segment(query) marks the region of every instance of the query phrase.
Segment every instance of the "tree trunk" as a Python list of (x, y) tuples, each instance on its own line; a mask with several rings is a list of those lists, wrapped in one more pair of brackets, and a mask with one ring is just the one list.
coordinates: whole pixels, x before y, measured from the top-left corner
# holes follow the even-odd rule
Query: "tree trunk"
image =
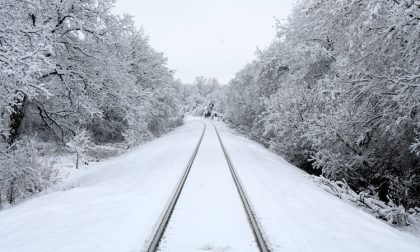
[(17, 140), (20, 135), (20, 131), (23, 119), (24, 119), (25, 115), (25, 106), (27, 103), (27, 97), (28, 96), (24, 95), (22, 101), (18, 102), (17, 104), (13, 106), (13, 111), (10, 116), (10, 133), (8, 141), (9, 145), (11, 145)]
[(13, 204), (15, 199), (15, 184), (16, 178), (14, 178), (11, 182), (9, 186), (8, 194), (7, 196), (7, 200), (9, 204)]

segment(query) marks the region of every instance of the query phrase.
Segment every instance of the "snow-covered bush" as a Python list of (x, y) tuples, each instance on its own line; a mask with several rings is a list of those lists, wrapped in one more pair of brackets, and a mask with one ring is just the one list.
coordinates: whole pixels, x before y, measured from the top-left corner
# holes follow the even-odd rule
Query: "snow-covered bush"
[(87, 130), (80, 130), (72, 140), (67, 143), (66, 142), (66, 147), (71, 151), (69, 152), (75, 153), (76, 157), (76, 162), (75, 166), (77, 170), (79, 167), (79, 163), (83, 157), (87, 150), (88, 146), (90, 142), (90, 137), (86, 131)]
[(43, 166), (38, 160), (34, 141), (26, 139), (26, 141), (18, 141), (8, 148), (4, 152), (0, 152), (0, 208), (5, 205), (12, 204), (20, 200), (31, 196), (41, 191), (50, 186), (57, 181), (57, 171), (49, 166)]

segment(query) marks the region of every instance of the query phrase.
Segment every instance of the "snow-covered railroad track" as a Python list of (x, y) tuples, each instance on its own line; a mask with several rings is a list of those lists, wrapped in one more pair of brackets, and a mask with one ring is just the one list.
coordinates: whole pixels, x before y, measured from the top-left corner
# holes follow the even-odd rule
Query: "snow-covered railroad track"
[(225, 147), (218, 131), (217, 127), (213, 124), (215, 130), (220, 144), (224, 154), (232, 176), (239, 194), (249, 222), (251, 228), (255, 238), (256, 244), (257, 242), (258, 247), (261, 252), (269, 252), (267, 244), (262, 234), (261, 229), (256, 221), (254, 213), (249, 203), (249, 201), (244, 190), (235, 170), (228, 153)]
[(169, 205), (168, 205), (162, 218), (159, 223), (159, 225), (154, 234), (153, 238), (148, 247), (147, 252), (153, 252), (158, 250), (160, 242), (167, 226), (176, 204), (178, 200), (185, 183), (198, 152), (206, 130), (206, 124), (203, 123), (204, 127), (201, 136), (188, 163), (184, 173), (179, 182), (174, 193), (171, 198)]

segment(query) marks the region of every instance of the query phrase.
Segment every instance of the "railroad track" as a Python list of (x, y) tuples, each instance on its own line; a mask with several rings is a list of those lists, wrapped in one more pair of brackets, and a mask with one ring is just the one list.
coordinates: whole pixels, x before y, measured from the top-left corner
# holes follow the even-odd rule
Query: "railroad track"
[(204, 127), (203, 131), (198, 142), (183, 174), (170, 201), (169, 205), (168, 205), (162, 218), (157, 229), (156, 230), (152, 240), (149, 245), (146, 251), (149, 252), (154, 252), (158, 250), (160, 241), (161, 240), (167, 226), (176, 204), (178, 200), (185, 183), (190, 171), (203, 139), (206, 129), (206, 125), (207, 124), (203, 123)]
[(238, 177), (231, 160), (227, 151), (220, 136), (219, 132), (216, 126), (213, 124), (215, 130), (217, 134), (218, 139), (224, 154), (232, 176), (239, 194), (249, 222), (250, 226), (252, 230), (258, 247), (261, 252), (270, 252), (266, 242), (257, 221), (256, 222), (255, 216), (245, 192), (241, 183)]
[[(204, 123), (204, 128), (198, 143), (195, 148), (193, 154), (188, 163), (183, 175), (180, 180), (172, 197), (169, 204), (166, 209), (164, 214), (159, 223), (159, 225), (154, 234), (152, 240), (147, 248), (146, 252), (153, 252), (158, 251), (160, 242), (162, 238), (170, 219), (185, 183), (198, 152), (206, 130), (206, 124)], [(222, 149), (228, 165), (236, 187), (238, 192), (245, 211), (256, 242), (260, 252), (271, 252), (268, 248), (259, 226), (256, 220), (248, 199), (231, 161), (228, 153), (224, 145), (216, 126), (213, 124), (215, 130), (221, 147)]]

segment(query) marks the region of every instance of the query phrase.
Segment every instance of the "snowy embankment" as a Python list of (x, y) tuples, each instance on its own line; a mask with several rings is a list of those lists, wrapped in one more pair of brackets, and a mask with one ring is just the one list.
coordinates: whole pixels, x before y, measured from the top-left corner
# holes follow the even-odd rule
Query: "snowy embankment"
[(73, 252), (110, 251), (141, 251), (149, 238), (189, 159), (203, 128), (202, 123), (195, 121), (187, 121), (186, 125), (163, 137), (150, 142), (118, 157), (92, 165), (90, 173), (84, 176), (76, 175), (73, 180), (65, 182), (77, 186), (67, 190), (55, 192), (31, 199), (15, 207), (0, 212), (0, 252), (24, 252), (28, 251), (41, 252), (50, 252), (66, 251)]
[(237, 135), (223, 124), (219, 122), (217, 125), (234, 165), (253, 206), (272, 251), (291, 251), (354, 252), (369, 252), (373, 251), (392, 252), (420, 252), (420, 238), (398, 230), (377, 219), (360, 209), (326, 192), (316, 185), (304, 172), (290, 164), (282, 158), (270, 152), (260, 145)]
[[(67, 182), (77, 187), (44, 195), (0, 212), (0, 252), (85, 252), (98, 251), (139, 252), (143, 250), (158, 222), (178, 181), (182, 174), (204, 127), (194, 118), (172, 133), (148, 143), (118, 157), (93, 165), (89, 173)], [(322, 190), (303, 172), (252, 141), (234, 134), (222, 123), (216, 123), (225, 145), (245, 189), (266, 238), (272, 251), (367, 252), (375, 251), (388, 252), (419, 252), (420, 239), (410, 234), (397, 230), (350, 204)], [(246, 252), (254, 250), (248, 228), (232, 190), (229, 183), (233, 184), (224, 159), (218, 148), (217, 137), (210, 128), (203, 139), (202, 150), (198, 155), (178, 205), (174, 211), (173, 222), (169, 224), (167, 236), (162, 245), (166, 251), (184, 252), (195, 251), (233, 251)], [(219, 244), (221, 240), (237, 241), (224, 244)], [(242, 229), (236, 233), (228, 230)], [(196, 243), (190, 244), (191, 236)], [(244, 244), (251, 244), (248, 250)], [(231, 219), (239, 220), (233, 223)]]

